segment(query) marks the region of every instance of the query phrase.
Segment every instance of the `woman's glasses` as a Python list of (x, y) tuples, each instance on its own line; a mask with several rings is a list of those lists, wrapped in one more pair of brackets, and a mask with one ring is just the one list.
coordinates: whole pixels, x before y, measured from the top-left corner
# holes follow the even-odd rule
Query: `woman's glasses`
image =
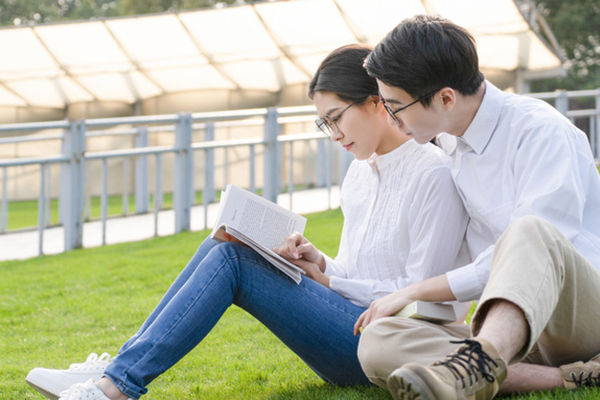
[(384, 98), (379, 93), (380, 100), (386, 110), (393, 120), (398, 124), (403, 124), (399, 119), (396, 114), (423, 100), (424, 99), (434, 94), (440, 90), (435, 90), (430, 92), (405, 106), (395, 110), (393, 110)]
[(316, 125), (322, 132), (328, 136), (330, 136), (335, 133), (336, 134), (340, 132), (337, 122), (341, 117), (343, 113), (355, 104), (353, 101), (350, 105), (333, 117), (326, 115), (319, 119), (315, 120)]

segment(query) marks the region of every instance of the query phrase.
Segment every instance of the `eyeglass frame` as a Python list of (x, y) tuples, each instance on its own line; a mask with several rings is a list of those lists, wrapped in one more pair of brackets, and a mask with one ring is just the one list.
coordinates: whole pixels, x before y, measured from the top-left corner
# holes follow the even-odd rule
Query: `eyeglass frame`
[[(337, 121), (340, 119), (344, 112), (351, 108), (357, 102), (353, 102), (345, 108), (334, 117), (329, 116), (331, 115), (326, 114), (323, 118), (319, 118), (315, 120), (315, 123), (322, 132), (329, 137), (331, 136), (331, 133), (336, 133), (336, 134), (340, 132), (339, 126), (337, 125)], [(333, 126), (329, 124), (329, 123), (325, 118), (329, 118), (333, 124)]]
[(396, 114), (399, 112), (404, 110), (417, 103), (434, 94), (441, 89), (437, 89), (432, 91), (405, 106), (400, 108), (396, 110), (392, 110), (391, 106), (387, 102), (383, 96), (379, 92), (380, 101), (390, 116), (396, 123), (401, 124), (402, 123)]

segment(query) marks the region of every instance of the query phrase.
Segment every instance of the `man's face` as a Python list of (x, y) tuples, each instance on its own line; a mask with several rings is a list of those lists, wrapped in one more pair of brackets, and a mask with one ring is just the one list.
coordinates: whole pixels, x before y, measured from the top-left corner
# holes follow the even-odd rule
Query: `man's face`
[(387, 103), (390, 109), (394, 111), (410, 105), (409, 107), (394, 114), (400, 123), (396, 121), (390, 116), (388, 116), (388, 123), (393, 126), (397, 126), (400, 130), (420, 144), (424, 144), (432, 140), (434, 137), (443, 132), (443, 120), (444, 114), (440, 108), (439, 100), (436, 97), (438, 93), (432, 94), (432, 102), (426, 109), (421, 102), (417, 102), (411, 105), (416, 99), (403, 90), (393, 86), (389, 86), (377, 79), (380, 94)]

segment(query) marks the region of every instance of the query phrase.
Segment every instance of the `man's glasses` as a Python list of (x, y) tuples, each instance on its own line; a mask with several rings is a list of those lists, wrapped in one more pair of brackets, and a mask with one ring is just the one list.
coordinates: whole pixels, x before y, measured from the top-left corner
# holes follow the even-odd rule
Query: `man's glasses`
[(317, 126), (322, 132), (328, 136), (330, 136), (335, 133), (336, 134), (340, 132), (337, 122), (341, 117), (343, 113), (355, 104), (354, 102), (340, 112), (334, 117), (327, 115), (323, 116), (323, 118), (318, 118), (315, 122)]
[(403, 123), (399, 120), (399, 119), (396, 114), (399, 112), (404, 110), (415, 104), (432, 95), (439, 91), (440, 90), (435, 90), (431, 92), (430, 92), (407, 105), (398, 109), (394, 110), (393, 110), (384, 98), (379, 94), (381, 102), (388, 113), (396, 123), (401, 124)]

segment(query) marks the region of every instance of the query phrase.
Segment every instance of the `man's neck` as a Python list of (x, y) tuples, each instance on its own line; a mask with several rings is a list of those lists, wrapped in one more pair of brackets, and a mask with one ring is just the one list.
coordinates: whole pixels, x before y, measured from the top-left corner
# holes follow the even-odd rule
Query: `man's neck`
[(467, 96), (459, 94), (459, 100), (456, 105), (451, 122), (451, 128), (447, 132), (450, 134), (457, 136), (462, 136), (471, 124), (481, 105), (486, 91), (486, 82), (484, 81), (481, 85), (476, 94)]

